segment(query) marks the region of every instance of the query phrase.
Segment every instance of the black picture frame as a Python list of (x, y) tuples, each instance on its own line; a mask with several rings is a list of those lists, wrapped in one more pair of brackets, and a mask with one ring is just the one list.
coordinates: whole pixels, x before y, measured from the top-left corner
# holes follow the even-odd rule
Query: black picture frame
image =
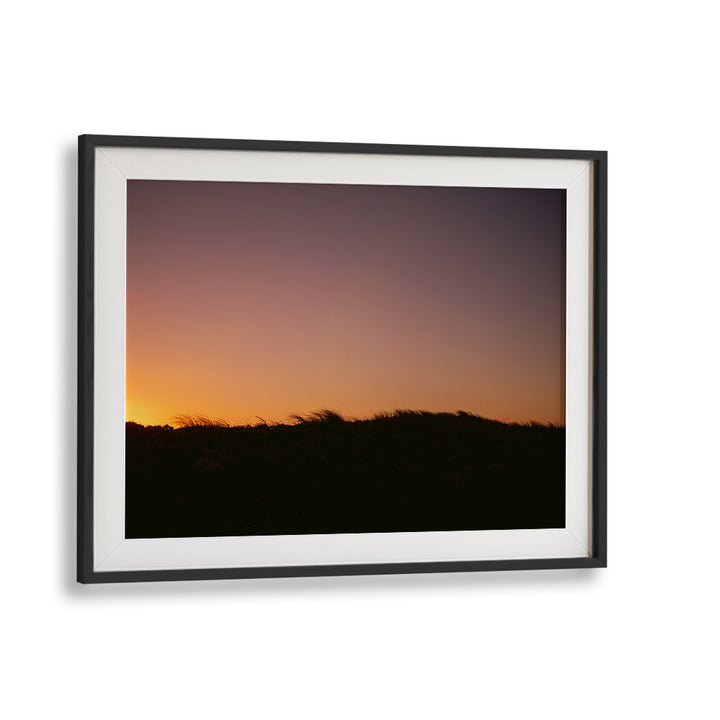
[[(597, 151), (372, 144), (87, 135), (80, 135), (78, 147), (79, 169), (78, 383), (77, 580), (82, 583), (127, 582), (279, 577), (486, 571), (606, 567), (607, 498), (606, 467), (607, 441), (607, 151)], [(435, 158), (554, 160), (587, 161), (591, 180), (590, 255), (591, 300), (588, 309), (590, 316), (590, 385), (587, 389), (590, 409), (589, 469), (588, 473), (591, 550), (585, 557), (523, 557), (519, 558), (423, 560), (404, 562), (358, 562), (253, 566), (196, 567), (98, 570), (95, 556), (95, 539), (99, 521), (95, 507), (96, 481), (94, 446), (98, 419), (94, 402), (98, 372), (96, 345), (96, 258), (97, 150), (103, 148), (131, 148), (161, 150), (247, 151), (281, 153), (404, 156)]]

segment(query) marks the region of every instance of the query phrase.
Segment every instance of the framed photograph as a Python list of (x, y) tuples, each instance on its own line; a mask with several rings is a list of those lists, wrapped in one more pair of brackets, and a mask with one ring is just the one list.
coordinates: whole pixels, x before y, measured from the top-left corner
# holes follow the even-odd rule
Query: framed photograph
[(606, 566), (606, 250), (607, 154), (603, 151), (546, 150), (82, 135), (79, 143), (78, 581), (85, 583), (326, 575), (599, 567)]

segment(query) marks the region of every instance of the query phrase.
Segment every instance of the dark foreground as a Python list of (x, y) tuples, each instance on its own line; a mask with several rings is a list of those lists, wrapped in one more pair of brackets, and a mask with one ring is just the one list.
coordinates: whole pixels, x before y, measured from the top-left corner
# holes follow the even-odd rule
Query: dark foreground
[(126, 424), (126, 536), (130, 538), (503, 529), (565, 527), (565, 429), (549, 426), (505, 424), (466, 414), (402, 412), (363, 421), (345, 421), (331, 413), (320, 413), (313, 419), (293, 425), (231, 427), (205, 426), (175, 428)]

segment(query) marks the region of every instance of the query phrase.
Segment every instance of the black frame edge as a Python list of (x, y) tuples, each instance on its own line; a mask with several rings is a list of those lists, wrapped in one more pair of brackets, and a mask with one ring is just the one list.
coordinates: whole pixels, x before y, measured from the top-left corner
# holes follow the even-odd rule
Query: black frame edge
[[(78, 368), (77, 581), (86, 584), (131, 582), (338, 576), (586, 568), (607, 567), (607, 172), (608, 153), (604, 151), (496, 148), (290, 141), (242, 140), (100, 135), (85, 134), (78, 137)], [(94, 150), (99, 146), (233, 150), (409, 154), (508, 158), (583, 159), (593, 162), (594, 197), (593, 238), (593, 361), (592, 394), (593, 405), (592, 448), (593, 485), (592, 490), (593, 551), (590, 557), (500, 560), (329, 565), (96, 572), (93, 568), (93, 435), (94, 321), (94, 187), (95, 173)]]
[(315, 152), (413, 154), (447, 156), (504, 157), (551, 159), (577, 159), (596, 160), (607, 154), (603, 151), (556, 149), (476, 147), (464, 146), (412, 145), (378, 143), (332, 142), (299, 141), (291, 140), (267, 140), (138, 136), (106, 135), (89, 134), (80, 136), (93, 146), (193, 149), (220, 150), (244, 150), (290, 152)]
[(607, 231), (608, 207), (608, 152), (601, 152), (594, 162), (594, 191), (593, 204), (594, 208), (593, 267), (593, 385), (592, 389), (593, 411), (592, 447), (593, 451), (593, 506), (592, 510), (593, 524), (593, 554), (603, 567), (607, 567), (607, 301), (608, 285), (607, 270), (608, 244)]
[(77, 393), (78, 397), (77, 428), (77, 581), (82, 582), (92, 582), (93, 572), (93, 386), (94, 370), (94, 152), (95, 144), (90, 136), (79, 136), (78, 141), (78, 296), (77, 341), (78, 360)]
[(602, 561), (594, 557), (582, 558), (569, 558), (526, 560), (448, 561), (432, 562), (289, 566), (242, 568), (226, 568), (90, 572), (80, 582), (88, 584), (98, 584), (124, 582), (187, 581), (212, 580), (287, 578), (294, 577), (366, 576), (379, 575), (493, 571), (572, 569), (606, 567)]

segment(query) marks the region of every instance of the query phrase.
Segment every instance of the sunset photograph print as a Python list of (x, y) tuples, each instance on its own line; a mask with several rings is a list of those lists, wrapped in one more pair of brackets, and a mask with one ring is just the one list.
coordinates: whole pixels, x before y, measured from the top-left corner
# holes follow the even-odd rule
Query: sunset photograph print
[(127, 181), (126, 300), (126, 538), (138, 538), (485, 530), (565, 527), (565, 190), (548, 189), (146, 180)]

